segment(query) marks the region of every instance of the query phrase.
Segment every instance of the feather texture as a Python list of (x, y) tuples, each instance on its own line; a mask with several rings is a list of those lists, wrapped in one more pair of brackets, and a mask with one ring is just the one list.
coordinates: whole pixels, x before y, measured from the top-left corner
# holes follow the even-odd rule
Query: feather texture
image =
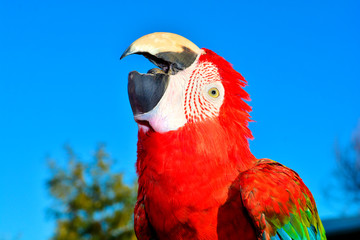
[(278, 163), (268, 159), (260, 159), (255, 166), (244, 172), (243, 171), (232, 185), (239, 186), (243, 203), (249, 214), (254, 224), (259, 235), (264, 239), (276, 239), (277, 235), (280, 239), (309, 240), (326, 239), (325, 232), (317, 212), (315, 202), (311, 193), (296, 172)]
[(310, 192), (296, 173), (280, 164), (267, 159), (257, 160), (250, 151), (248, 141), (253, 137), (248, 127), (250, 107), (244, 100), (249, 100), (249, 96), (243, 88), (246, 84), (245, 80), (226, 60), (209, 50), (203, 49), (204, 53), (200, 56), (198, 66), (210, 66), (206, 62), (216, 67), (225, 91), (225, 97), (218, 115), (195, 121), (190, 121), (177, 130), (159, 133), (151, 129), (147, 131), (139, 130), (137, 170), (139, 187), (138, 199), (135, 209), (135, 230), (139, 240), (160, 239), (197, 239), (202, 240), (231, 239), (277, 239), (281, 240), (290, 239), (326, 239), (322, 225), (317, 213), (315, 202)]

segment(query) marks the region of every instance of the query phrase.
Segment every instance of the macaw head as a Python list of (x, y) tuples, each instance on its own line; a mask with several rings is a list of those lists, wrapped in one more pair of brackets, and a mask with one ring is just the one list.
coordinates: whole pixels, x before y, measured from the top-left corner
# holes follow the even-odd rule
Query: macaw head
[(242, 89), (246, 84), (245, 79), (223, 58), (208, 49), (201, 49), (184, 37), (171, 33), (158, 32), (146, 35), (138, 39), (130, 45), (122, 55), (121, 59), (132, 54), (139, 54), (144, 56), (158, 67), (150, 70), (145, 74), (134, 71), (130, 72), (128, 78), (128, 90), (129, 98), (134, 117), (139, 127), (139, 132), (144, 132), (148, 136), (152, 134), (165, 134), (175, 132), (185, 131), (203, 135), (202, 140), (205, 135), (220, 136), (223, 144), (227, 144), (223, 137), (248, 145), (247, 139), (253, 136), (248, 128), (249, 114), (251, 109), (243, 100), (249, 100), (249, 95)]
[(179, 35), (171, 33), (158, 32), (146, 35), (138, 39), (130, 45), (122, 55), (121, 59), (132, 54), (139, 54), (144, 56), (158, 67), (150, 70), (145, 74), (134, 71), (130, 72), (128, 78), (128, 90), (129, 98), (134, 117), (141, 130), (162, 133), (177, 130), (188, 125), (210, 121), (215, 121), (227, 128), (229, 123), (237, 124), (243, 128), (247, 128), (250, 108), (243, 100), (249, 100), (249, 96), (243, 89), (247, 81), (237, 72), (233, 69), (230, 63), (210, 50), (206, 49), (201, 49), (187, 39)]

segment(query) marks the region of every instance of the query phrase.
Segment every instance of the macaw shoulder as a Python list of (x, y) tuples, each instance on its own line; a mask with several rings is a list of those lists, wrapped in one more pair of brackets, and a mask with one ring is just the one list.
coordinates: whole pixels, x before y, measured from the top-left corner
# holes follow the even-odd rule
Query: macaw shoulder
[(260, 239), (326, 239), (323, 227), (318, 215), (315, 202), (311, 193), (297, 173), (281, 164), (269, 159), (259, 159), (255, 166), (240, 174), (234, 183), (233, 181), (232, 187), (239, 187), (243, 206), (245, 207), (255, 227), (257, 233)]

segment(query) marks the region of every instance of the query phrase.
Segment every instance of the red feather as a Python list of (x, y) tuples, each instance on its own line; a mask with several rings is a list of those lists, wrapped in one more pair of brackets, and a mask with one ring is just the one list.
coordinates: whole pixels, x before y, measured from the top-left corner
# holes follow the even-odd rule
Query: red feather
[[(246, 83), (245, 79), (232, 68), (231, 64), (210, 50), (204, 49), (205, 54), (201, 55), (199, 62), (210, 62), (217, 66), (226, 94), (218, 117), (196, 122), (189, 122), (177, 130), (164, 133), (155, 132), (151, 130), (147, 132), (139, 131), (137, 171), (139, 178), (139, 189), (138, 200), (135, 210), (135, 229), (139, 239), (256, 239), (269, 225), (266, 219), (275, 216), (280, 216), (280, 221), (286, 222), (284, 218), (289, 218), (290, 205), (300, 212), (300, 205), (306, 205), (306, 201), (300, 190), (305, 187), (306, 194), (310, 195), (311, 204), (315, 204), (306, 187), (294, 172), (275, 168), (268, 171), (267, 167), (263, 167), (263, 171), (258, 170), (257, 160), (249, 150), (248, 140), (252, 135), (248, 127), (250, 107), (244, 100), (250, 100), (249, 96), (244, 90)], [(259, 193), (264, 193), (267, 197), (261, 198), (261, 205), (258, 199)], [(278, 194), (270, 194), (274, 188), (278, 188)], [(293, 179), (297, 179), (301, 186), (297, 188), (296, 183)]]

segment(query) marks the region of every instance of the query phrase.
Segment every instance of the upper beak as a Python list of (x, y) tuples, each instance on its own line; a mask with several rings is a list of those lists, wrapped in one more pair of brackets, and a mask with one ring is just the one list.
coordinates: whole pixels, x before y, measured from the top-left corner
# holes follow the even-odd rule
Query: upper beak
[(201, 51), (202, 50), (189, 40), (179, 35), (171, 33), (161, 32), (157, 32), (155, 33), (149, 34), (142, 37), (133, 42), (125, 51), (122, 55), (120, 59), (132, 54), (139, 54), (144, 56), (147, 58), (166, 73), (172, 74), (176, 74), (178, 71), (183, 70), (190, 66), (194, 62)]

